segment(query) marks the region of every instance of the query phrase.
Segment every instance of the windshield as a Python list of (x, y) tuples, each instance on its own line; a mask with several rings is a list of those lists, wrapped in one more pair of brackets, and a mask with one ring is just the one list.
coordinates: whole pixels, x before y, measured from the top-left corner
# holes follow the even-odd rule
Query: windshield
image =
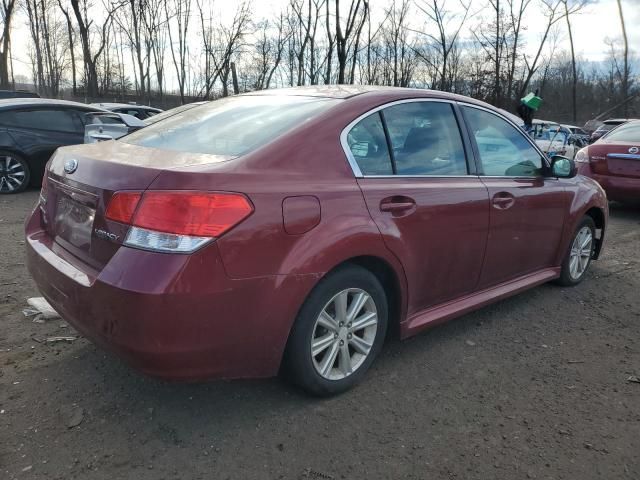
[(640, 143), (640, 123), (631, 123), (619, 127), (612, 131), (605, 137), (607, 141), (625, 142), (632, 143)]
[(218, 155), (237, 156), (247, 153), (271, 141), (280, 135), (326, 110), (340, 101), (336, 99), (296, 96), (252, 96), (248, 95), (227, 98), (211, 102), (198, 108), (194, 108), (178, 114), (133, 133), (125, 138), (124, 142), (137, 145), (175, 151)]

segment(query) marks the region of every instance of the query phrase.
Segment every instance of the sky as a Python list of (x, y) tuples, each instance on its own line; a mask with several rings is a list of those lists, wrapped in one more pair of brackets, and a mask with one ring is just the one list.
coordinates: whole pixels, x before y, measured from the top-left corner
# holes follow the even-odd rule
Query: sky
[[(607, 54), (606, 38), (621, 39), (621, 29), (616, 0), (597, 0), (571, 19), (577, 55), (589, 61), (598, 62), (604, 59)], [(27, 55), (29, 35), (25, 14), (16, 19), (13, 29), (13, 62), (15, 74), (30, 77), (31, 73)], [(640, 0), (622, 0), (630, 48), (640, 55)], [(525, 40), (529, 51), (537, 48), (545, 23), (541, 12), (530, 7), (527, 17)], [(255, 20), (274, 17), (288, 4), (289, 0), (253, 0), (252, 5)], [(231, 20), (237, 2), (233, 0), (214, 0), (214, 8), (222, 17)], [(370, 0), (373, 19), (382, 18), (384, 9), (389, 5), (390, 0)], [(569, 49), (566, 24), (563, 20), (558, 26), (559, 51)], [(471, 37), (470, 28), (478, 28), (478, 22), (471, 19), (463, 31), (463, 39)], [(471, 11), (477, 11), (486, 4), (486, 0), (471, 0)], [(458, 8), (459, 0), (445, 0), (448, 8), (454, 11)], [(421, 15), (416, 14), (412, 16), (416, 28), (422, 28)], [(194, 20), (191, 24), (195, 31), (198, 23)], [(343, 0), (343, 4), (348, 4), (350, 0)], [(193, 42), (199, 39), (194, 35)]]

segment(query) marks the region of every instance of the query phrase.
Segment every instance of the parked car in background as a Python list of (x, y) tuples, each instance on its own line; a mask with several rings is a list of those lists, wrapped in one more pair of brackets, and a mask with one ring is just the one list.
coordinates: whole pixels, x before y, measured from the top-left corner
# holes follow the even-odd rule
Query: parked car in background
[(142, 120), (146, 119), (163, 112), (163, 110), (149, 106), (123, 103), (107, 103), (93, 103), (92, 105), (107, 110), (118, 113), (128, 114)]
[(578, 152), (576, 158), (579, 173), (594, 179), (604, 188), (609, 199), (625, 203), (640, 204), (640, 120), (633, 120), (619, 126), (611, 131), (594, 143)]
[(56, 149), (61, 146), (83, 143), (86, 113), (105, 111), (99, 108), (75, 102), (34, 98), (24, 99), (0, 100), (0, 173), (0, 194), (15, 193), (22, 191), (30, 185), (40, 185), (45, 164)]
[(117, 139), (134, 131), (153, 124), (200, 105), (207, 103), (203, 101), (186, 104), (167, 110), (148, 118), (141, 120), (132, 117), (126, 114), (113, 112), (107, 115), (103, 113), (92, 115), (85, 129), (84, 143), (95, 143), (102, 141)]
[(595, 142), (607, 133), (616, 127), (629, 121), (629, 119), (608, 119), (603, 122), (590, 136), (590, 143)]
[(574, 162), (564, 157), (547, 158), (526, 133), (490, 105), (462, 96), (428, 90), (345, 86), (260, 91), (210, 102), (135, 132), (118, 141), (62, 148), (52, 157), (40, 201), (26, 223), (27, 265), (38, 287), (54, 308), (86, 337), (115, 352), (146, 373), (173, 379), (266, 377), (282, 370), (307, 391), (323, 396), (349, 389), (362, 378), (380, 351), (388, 330), (398, 332), (403, 338), (497, 300), (551, 280), (574, 286), (583, 280), (591, 262), (601, 251), (608, 214), (605, 194), (595, 181), (576, 175)]
[(569, 139), (569, 141), (576, 145), (579, 149), (589, 144), (590, 138), (589, 133), (582, 128), (574, 125), (563, 124), (562, 127), (565, 128), (571, 132)]
[(106, 112), (94, 112), (86, 115), (86, 121), (84, 139), (85, 144), (111, 140), (121, 137), (146, 126), (145, 122), (135, 117), (124, 113)]
[(25, 90), (0, 90), (0, 99), (26, 98), (38, 98), (41, 96), (37, 93)]
[(549, 156), (560, 155), (573, 159), (577, 148), (571, 140), (571, 131), (567, 128), (555, 122), (544, 120), (533, 120), (533, 128), (530, 134), (536, 143), (541, 149), (545, 153)]

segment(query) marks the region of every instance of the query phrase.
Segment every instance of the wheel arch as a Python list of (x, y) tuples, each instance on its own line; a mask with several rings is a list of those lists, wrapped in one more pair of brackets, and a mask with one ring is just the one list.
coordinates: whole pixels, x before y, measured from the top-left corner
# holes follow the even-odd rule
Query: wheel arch
[(407, 303), (404, 273), (400, 265), (396, 265), (381, 256), (369, 254), (363, 254), (349, 257), (337, 262), (322, 275), (318, 277), (304, 299), (298, 307), (289, 328), (280, 361), (281, 369), (294, 324), (308, 296), (322, 280), (335, 271), (348, 265), (357, 265), (371, 272), (381, 283), (387, 295), (388, 311), (388, 320), (387, 337), (392, 336), (397, 339), (400, 334), (400, 325), (406, 314), (406, 307)]
[(603, 242), (606, 225), (606, 214), (600, 207), (592, 206), (585, 211), (584, 215), (592, 218), (596, 226), (596, 243), (593, 256), (593, 259), (598, 259), (601, 251)]

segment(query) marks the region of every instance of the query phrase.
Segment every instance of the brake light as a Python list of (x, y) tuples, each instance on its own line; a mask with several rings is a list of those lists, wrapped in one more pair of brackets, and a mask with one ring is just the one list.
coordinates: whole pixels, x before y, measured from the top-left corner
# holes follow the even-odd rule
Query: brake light
[(589, 163), (588, 148), (583, 148), (576, 153), (574, 160), (577, 163)]
[(140, 192), (116, 192), (112, 197), (108, 205), (105, 215), (107, 219), (127, 224), (131, 223), (133, 215), (142, 195)]
[(161, 232), (204, 237), (218, 237), (246, 218), (254, 210), (244, 195), (229, 193), (187, 192), (169, 192), (153, 191), (144, 193), (142, 201), (133, 221), (134, 226)]
[(241, 222), (253, 212), (253, 206), (243, 194), (222, 192), (162, 191), (147, 191), (142, 194), (137, 192), (116, 192), (107, 207), (106, 218), (131, 225), (124, 242), (125, 245), (148, 250), (168, 252), (189, 253), (220, 236)]

